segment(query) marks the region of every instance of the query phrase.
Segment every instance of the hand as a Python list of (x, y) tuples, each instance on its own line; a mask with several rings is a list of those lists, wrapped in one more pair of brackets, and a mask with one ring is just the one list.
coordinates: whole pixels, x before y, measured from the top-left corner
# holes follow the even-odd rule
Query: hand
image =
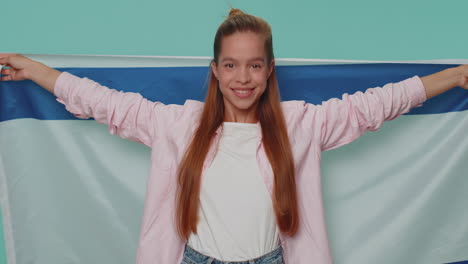
[(459, 82), (457, 86), (461, 87), (468, 90), (468, 65), (462, 65), (458, 67), (457, 67), (460, 72), (460, 78)]
[(0, 53), (0, 64), (2, 64), (10, 67), (10, 69), (2, 69), (0, 73), (3, 75), (0, 79), (2, 81), (18, 81), (22, 80), (29, 79), (33, 81), (38, 84), (45, 89), (53, 93), (56, 80), (61, 73), (61, 72), (47, 66), (37, 61), (32, 60), (23, 56), (16, 54), (10, 54)]
[(0, 81), (19, 81), (27, 79), (30, 79), (30, 72), (33, 67), (37, 62), (23, 56), (16, 54), (0, 53), (0, 64), (8, 66), (11, 69), (6, 69), (2, 68), (0, 74), (5, 76), (0, 77)]
[(429, 75), (422, 77), (421, 80), (426, 92), (427, 100), (442, 93), (448, 90), (458, 86), (468, 90), (468, 65), (462, 65), (460, 66), (446, 69), (442, 71)]

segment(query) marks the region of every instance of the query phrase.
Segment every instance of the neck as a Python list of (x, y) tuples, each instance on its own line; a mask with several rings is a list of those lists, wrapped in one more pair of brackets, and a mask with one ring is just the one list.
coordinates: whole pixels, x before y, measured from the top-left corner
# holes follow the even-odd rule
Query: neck
[(258, 122), (256, 110), (256, 105), (246, 110), (240, 110), (232, 111), (232, 109), (226, 108), (225, 107), (224, 121), (227, 122), (251, 123), (256, 123)]

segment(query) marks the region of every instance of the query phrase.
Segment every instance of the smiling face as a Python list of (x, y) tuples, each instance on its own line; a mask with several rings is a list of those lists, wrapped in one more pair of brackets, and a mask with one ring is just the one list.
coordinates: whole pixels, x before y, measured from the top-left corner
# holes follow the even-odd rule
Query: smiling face
[(219, 88), (223, 96), (225, 111), (225, 121), (256, 123), (256, 107), (261, 96), (267, 87), (267, 81), (272, 71), (274, 63), (273, 61), (269, 62), (265, 50), (265, 40), (261, 35), (251, 32), (237, 32), (231, 35), (223, 37), (221, 41), (221, 51), (217, 61), (212, 64), (213, 73), (219, 82)]

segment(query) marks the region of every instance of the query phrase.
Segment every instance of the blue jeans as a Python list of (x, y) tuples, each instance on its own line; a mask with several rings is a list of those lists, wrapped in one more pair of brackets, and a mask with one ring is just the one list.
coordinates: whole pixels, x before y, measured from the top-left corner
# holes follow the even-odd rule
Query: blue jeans
[(181, 264), (284, 264), (282, 252), (282, 247), (280, 246), (274, 250), (266, 254), (256, 258), (248, 260), (242, 261), (222, 261), (209, 256), (203, 254), (195, 250), (186, 244), (182, 262)]

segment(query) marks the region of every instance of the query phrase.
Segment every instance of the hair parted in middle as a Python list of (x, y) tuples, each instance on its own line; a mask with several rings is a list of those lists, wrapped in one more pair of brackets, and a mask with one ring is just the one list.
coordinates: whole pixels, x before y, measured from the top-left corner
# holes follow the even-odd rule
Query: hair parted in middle
[[(274, 174), (274, 181), (272, 197), (273, 206), (279, 230), (286, 235), (295, 236), (299, 226), (299, 217), (296, 188), (294, 161), (285, 121), (280, 102), (280, 96), (274, 67), (267, 81), (267, 87), (259, 100), (257, 111), (257, 118), (261, 126), (263, 144)], [(201, 185), (201, 174), (205, 160), (216, 131), (225, 121), (223, 96), (220, 90), (218, 81), (210, 67), (208, 89), (203, 110), (198, 127), (179, 167), (178, 172), (176, 222), (179, 235), (183, 240), (188, 240), (191, 232), (197, 233), (199, 201)], [(268, 62), (274, 60), (271, 28), (266, 21), (258, 17), (247, 14), (238, 9), (231, 9), (227, 18), (219, 27), (216, 33), (214, 43), (214, 56), (213, 63), (218, 63), (219, 55), (221, 51), (221, 41), (223, 37), (232, 35), (237, 32), (252, 32), (258, 34), (264, 38), (264, 45)]]

